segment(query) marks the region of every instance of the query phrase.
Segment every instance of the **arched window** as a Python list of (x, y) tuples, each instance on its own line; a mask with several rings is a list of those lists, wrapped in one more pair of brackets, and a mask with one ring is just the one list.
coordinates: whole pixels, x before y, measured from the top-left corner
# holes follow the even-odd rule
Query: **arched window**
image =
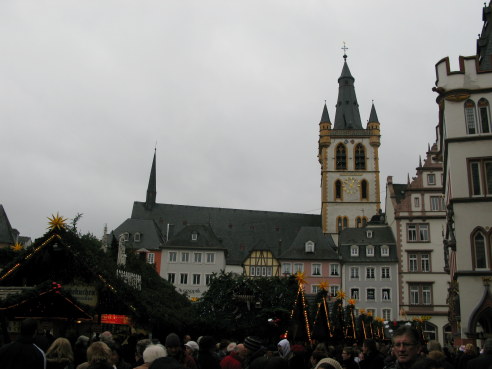
[(364, 216), (362, 219), (362, 224), (364, 228), (367, 224), (367, 217)]
[(348, 227), (348, 217), (344, 216), (346, 217), (343, 217), (343, 227), (344, 229)]
[(476, 116), (475, 103), (471, 100), (467, 100), (465, 103), (464, 108), (466, 127), (467, 134), (473, 134), (477, 133), (476, 120)]
[(361, 199), (367, 200), (368, 198), (368, 184), (366, 180), (362, 180), (360, 183), (360, 191)]
[(342, 200), (342, 182), (340, 180), (336, 180), (335, 185), (335, 199), (340, 200)]
[(347, 159), (346, 150), (345, 146), (341, 143), (336, 147), (336, 169), (347, 169)]
[(360, 170), (365, 170), (366, 168), (366, 163), (365, 150), (363, 145), (359, 143), (359, 144), (356, 145), (355, 150), (355, 169)]
[(343, 220), (341, 216), (337, 217), (337, 232), (341, 232), (341, 231), (343, 228), (343, 222), (342, 224)]
[(361, 228), (362, 226), (362, 218), (358, 216), (357, 218), (356, 216), (356, 226), (357, 228)]
[(485, 244), (485, 238), (483, 234), (479, 231), (474, 234), (473, 239), (473, 249), (475, 265), (475, 268), (479, 269), (486, 268), (487, 268), (487, 258)]
[(487, 100), (483, 98), (481, 98), (478, 102), (478, 106), (480, 121), (480, 128), (482, 133), (490, 133), (490, 115), (489, 104)]

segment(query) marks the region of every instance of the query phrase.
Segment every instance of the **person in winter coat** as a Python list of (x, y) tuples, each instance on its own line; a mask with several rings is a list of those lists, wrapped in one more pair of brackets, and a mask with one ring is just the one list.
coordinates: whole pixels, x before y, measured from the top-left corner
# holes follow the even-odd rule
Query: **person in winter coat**
[(278, 348), (279, 356), (285, 359), (285, 360), (289, 360), (293, 355), (293, 352), (292, 354), (291, 349), (289, 341), (286, 339), (282, 339), (282, 340), (278, 342), (277, 346)]
[(220, 361), (220, 365), (221, 369), (242, 369), (246, 356), (246, 349), (244, 344), (237, 344), (234, 348), (227, 356)]
[(55, 340), (48, 349), (46, 353), (47, 365), (46, 369), (74, 369), (74, 357), (73, 352), (70, 341), (68, 339), (60, 337)]
[(215, 353), (215, 347), (216, 343), (212, 336), (203, 336), (199, 342), (198, 365), (200, 369), (221, 369), (217, 355)]
[(167, 353), (165, 347), (159, 344), (152, 344), (148, 346), (147, 346), (143, 353), (143, 358), (144, 364), (141, 365), (134, 368), (135, 369), (145, 369), (149, 368), (156, 359), (167, 356)]
[(385, 365), (384, 362), (384, 358), (380, 354), (377, 348), (376, 343), (373, 339), (366, 339), (363, 343), (362, 348), (362, 352), (359, 357), (360, 357), (359, 365), (361, 369), (383, 369)]

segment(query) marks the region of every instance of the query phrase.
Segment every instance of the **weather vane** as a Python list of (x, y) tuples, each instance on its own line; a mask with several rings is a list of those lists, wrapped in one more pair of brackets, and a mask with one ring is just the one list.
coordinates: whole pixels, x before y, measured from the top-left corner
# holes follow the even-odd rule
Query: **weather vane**
[(344, 50), (344, 53), (343, 58), (345, 59), (347, 58), (346, 51), (347, 49), (348, 51), (348, 47), (346, 47), (346, 44), (344, 40), (343, 45), (344, 46), (340, 49)]

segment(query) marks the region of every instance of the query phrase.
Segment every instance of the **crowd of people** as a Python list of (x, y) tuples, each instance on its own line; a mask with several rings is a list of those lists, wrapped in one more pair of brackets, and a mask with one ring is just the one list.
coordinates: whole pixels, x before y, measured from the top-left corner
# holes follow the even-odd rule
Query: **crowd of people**
[(383, 343), (368, 339), (360, 346), (354, 345), (346, 346), (342, 344), (336, 346), (319, 343), (313, 347), (305, 344), (293, 343), (286, 339), (282, 339), (272, 346), (257, 336), (247, 336), (240, 342), (233, 342), (226, 340), (217, 341), (211, 336), (201, 336), (194, 341), (188, 334), (181, 339), (176, 333), (169, 333), (163, 342), (146, 338), (138, 340), (127, 339), (122, 343), (108, 331), (93, 337), (81, 336), (72, 344), (69, 339), (62, 337), (54, 338), (49, 342), (36, 338), (37, 322), (31, 318), (22, 321), (20, 335), (17, 340), (0, 347), (0, 369), (7, 369), (261, 369), (492, 369), (492, 339), (487, 339), (480, 351), (474, 345), (469, 344), (454, 352), (442, 348), (436, 340), (422, 345), (418, 331), (409, 326), (404, 326), (395, 331), (391, 342)]

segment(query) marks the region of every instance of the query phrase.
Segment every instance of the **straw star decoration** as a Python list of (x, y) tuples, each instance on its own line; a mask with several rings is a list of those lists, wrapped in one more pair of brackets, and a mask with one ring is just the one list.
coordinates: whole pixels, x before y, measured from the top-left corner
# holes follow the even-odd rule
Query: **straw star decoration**
[(52, 218), (48, 217), (49, 221), (49, 224), (48, 228), (50, 231), (58, 229), (59, 230), (65, 229), (66, 225), (65, 221), (66, 223), (67, 218), (64, 218), (57, 213), (57, 215), (52, 215)]
[(305, 277), (304, 278), (304, 273), (300, 272), (297, 272), (295, 277), (298, 283), (298, 284), (302, 284), (302, 285), (306, 284)]

